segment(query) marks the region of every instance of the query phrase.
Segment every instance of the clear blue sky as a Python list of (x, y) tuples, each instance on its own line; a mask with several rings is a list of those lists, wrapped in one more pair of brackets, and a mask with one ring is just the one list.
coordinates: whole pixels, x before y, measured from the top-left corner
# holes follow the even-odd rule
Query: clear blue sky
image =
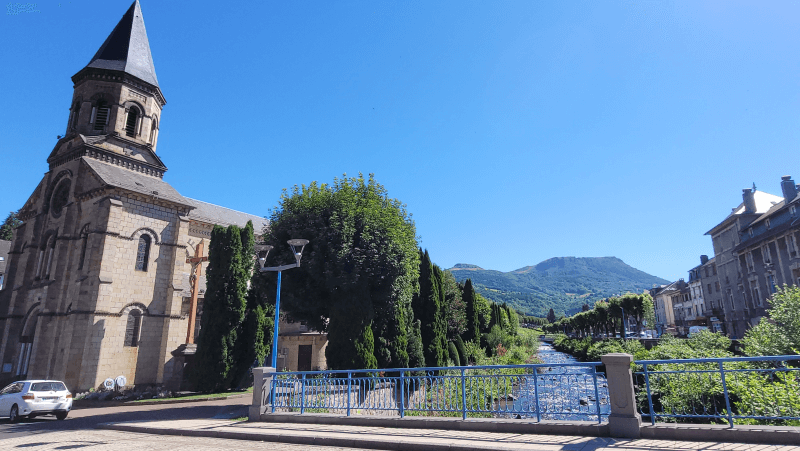
[[(790, 174), (800, 181), (800, 2), (686, 1), (682, 2), (424, 1), (282, 1), (233, 2), (141, 0), (159, 82), (168, 102), (162, 115), (158, 153), (169, 168), (165, 178), (184, 195), (263, 216), (277, 203), (282, 187), (370, 172), (412, 211), (422, 244), (441, 267), (467, 262), (506, 272), (556, 256), (615, 256), (651, 274), (675, 280), (699, 263), (699, 254), (713, 254), (709, 237), (703, 235), (741, 202), (741, 189), (755, 184), (762, 190), (779, 195), (780, 176)], [(130, 5), (130, 0), (36, 2), (34, 12), (0, 15), (2, 107), (0, 111), (1, 213), (21, 208), (47, 169), (46, 158), (66, 126), (72, 91), (70, 77), (86, 64)]]

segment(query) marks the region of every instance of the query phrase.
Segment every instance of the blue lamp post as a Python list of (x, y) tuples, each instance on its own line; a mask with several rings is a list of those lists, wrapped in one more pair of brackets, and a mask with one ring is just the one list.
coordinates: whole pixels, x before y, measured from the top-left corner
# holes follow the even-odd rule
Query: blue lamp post
[(273, 267), (265, 267), (266, 259), (269, 252), (274, 247), (270, 245), (262, 246), (260, 251), (264, 252), (263, 258), (260, 254), (258, 259), (261, 272), (278, 272), (276, 301), (275, 310), (275, 316), (273, 340), (272, 353), (272, 367), (277, 369), (277, 353), (279, 325), (280, 300), (281, 280), (282, 271), (294, 268), (299, 267), (303, 249), (306, 244), (310, 241), (303, 239), (292, 239), (287, 241), (294, 255), (296, 262), (291, 264)]

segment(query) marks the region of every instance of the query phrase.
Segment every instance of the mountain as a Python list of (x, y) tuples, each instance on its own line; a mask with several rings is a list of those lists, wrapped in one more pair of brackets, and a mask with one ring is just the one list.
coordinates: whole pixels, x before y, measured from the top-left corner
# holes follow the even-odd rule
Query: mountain
[(509, 272), (487, 270), (472, 264), (457, 264), (449, 270), (460, 283), (469, 278), (476, 290), (485, 297), (499, 303), (505, 302), (526, 314), (544, 317), (552, 307), (558, 315), (570, 310), (579, 308), (585, 303), (591, 306), (598, 300), (627, 292), (635, 292), (639, 293), (656, 285), (669, 284), (667, 280), (651, 275), (632, 267), (615, 257), (595, 257), (587, 258), (565, 257), (556, 257), (544, 261), (534, 266), (528, 266)]

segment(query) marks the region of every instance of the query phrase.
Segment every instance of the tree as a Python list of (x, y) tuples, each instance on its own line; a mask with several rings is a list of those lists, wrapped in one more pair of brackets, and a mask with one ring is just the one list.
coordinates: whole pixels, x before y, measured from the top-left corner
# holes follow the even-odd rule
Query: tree
[(22, 221), (18, 217), (18, 212), (12, 211), (8, 215), (0, 227), (0, 240), (4, 240), (9, 241), (13, 238), (13, 232), (15, 228), (22, 224)]
[[(326, 353), (329, 369), (384, 367), (406, 367), (409, 363), (409, 332), (414, 328), (411, 301), (418, 278), (419, 264), (415, 227), (404, 205), (396, 199), (390, 199), (385, 188), (370, 175), (368, 181), (363, 177), (336, 179), (332, 185), (312, 183), (283, 193), (279, 204), (270, 215), (270, 226), (265, 235), (265, 241), (275, 246), (269, 257), (272, 262), (292, 262), (295, 258), (284, 243), (291, 238), (304, 238), (310, 240), (303, 252), (301, 266), (287, 273), (282, 279), (281, 306), (295, 318), (305, 320), (317, 330), (327, 330), (329, 342)], [(275, 279), (270, 277), (269, 282), (274, 288)]]
[(441, 288), (442, 271), (430, 259), (429, 253), (420, 249), (419, 292), (414, 295), (412, 303), (415, 317), (421, 320), (421, 333), (426, 365), (430, 367), (441, 367), (446, 365), (447, 355), (447, 342), (446, 338), (447, 328)]
[(550, 308), (550, 309), (547, 315), (547, 319), (550, 323), (554, 323), (556, 320), (556, 316), (553, 308)]
[(251, 275), (250, 280), (250, 287), (247, 291), (245, 316), (237, 332), (236, 343), (234, 349), (234, 358), (235, 362), (229, 379), (232, 387), (246, 385), (245, 379), (249, 378), (249, 369), (256, 362), (263, 363), (270, 350), (272, 342), (272, 329), (274, 325), (274, 299), (268, 295), (260, 269), (254, 258), (254, 247), (255, 243), (253, 225), (249, 220), (247, 224), (240, 232), (242, 247), (241, 253), (242, 269)]
[(768, 312), (769, 318), (762, 318), (758, 324), (746, 332), (743, 340), (745, 347), (745, 353), (752, 356), (769, 355), (781, 355), (800, 354), (800, 287), (784, 285), (777, 290), (768, 301), (770, 305)]
[(444, 292), (444, 305), (447, 327), (447, 338), (452, 341), (458, 336), (464, 334), (467, 328), (466, 307), (463, 301), (461, 289), (453, 274), (449, 271), (443, 269), (442, 274), (442, 288)]
[(248, 265), (242, 261), (242, 242), (239, 228), (232, 225), (226, 229), (216, 225), (212, 231), (209, 247), (209, 264), (207, 270), (207, 287), (205, 295), (193, 377), (196, 388), (201, 391), (208, 392), (226, 390), (231, 382), (230, 378), (235, 372), (236, 352), (234, 351), (238, 333), (246, 311), (246, 299), (247, 281), (249, 277)]
[(463, 339), (466, 341), (474, 341), (480, 338), (480, 320), (477, 303), (477, 297), (472, 285), (471, 279), (467, 279), (464, 284), (462, 292), (462, 298), (465, 304), (466, 315), (466, 329), (463, 335)]

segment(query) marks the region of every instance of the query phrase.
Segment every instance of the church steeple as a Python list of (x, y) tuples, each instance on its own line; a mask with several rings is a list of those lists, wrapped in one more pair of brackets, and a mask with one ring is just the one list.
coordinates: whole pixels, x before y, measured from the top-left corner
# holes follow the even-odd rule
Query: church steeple
[(86, 66), (73, 76), (74, 93), (67, 133), (79, 133), (85, 135), (104, 135), (120, 141), (123, 146), (147, 147), (155, 152), (161, 110), (166, 103), (158, 83), (139, 1), (135, 0)]
[(86, 67), (122, 71), (158, 88), (158, 83), (140, 6), (139, 1), (135, 0), (128, 10)]

